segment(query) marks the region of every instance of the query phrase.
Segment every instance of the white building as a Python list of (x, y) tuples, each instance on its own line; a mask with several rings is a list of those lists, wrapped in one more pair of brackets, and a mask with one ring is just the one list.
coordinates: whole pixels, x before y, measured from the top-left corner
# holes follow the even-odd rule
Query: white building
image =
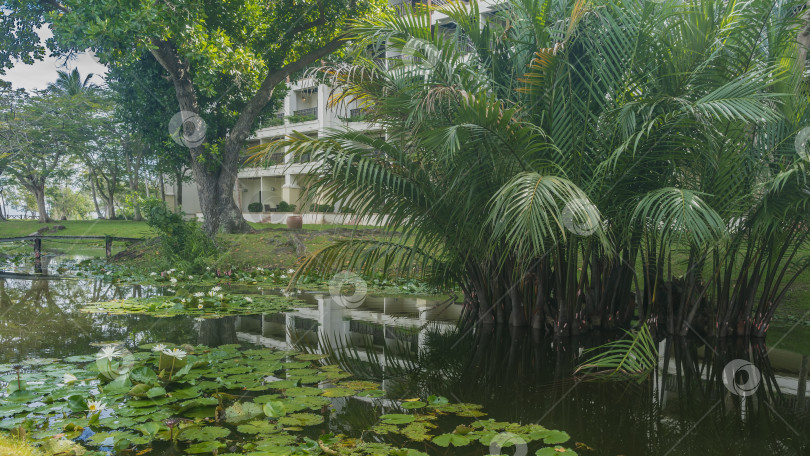
[[(234, 199), (248, 221), (283, 223), (289, 213), (280, 213), (277, 209), (281, 201), (298, 206), (297, 210), (304, 214), (304, 223), (355, 223), (343, 217), (316, 211), (312, 208), (302, 208), (300, 198), (314, 164), (305, 156), (297, 159), (290, 153), (279, 153), (274, 155), (266, 166), (259, 167), (245, 166), (240, 169), (234, 191)], [(276, 121), (259, 129), (247, 144), (247, 148), (277, 140), (295, 131), (309, 135), (321, 135), (328, 128), (348, 128), (361, 131), (386, 133), (377, 126), (363, 121), (363, 110), (354, 103), (330, 107), (330, 88), (311, 79), (306, 79), (290, 84), (290, 89), (284, 101), (283, 109), (277, 113)], [(188, 214), (202, 216), (195, 182), (182, 184), (182, 208)], [(503, 7), (503, 1), (479, 1), (481, 22), (491, 19), (495, 13)], [(456, 25), (444, 14), (436, 10), (431, 17), (439, 32), (452, 33)], [(442, 0), (427, 1), (392, 0), (391, 5), (399, 9), (402, 5), (429, 4), (436, 6), (447, 2)], [(166, 185), (166, 199), (171, 207), (176, 207), (176, 190), (174, 186)], [(252, 203), (258, 203), (263, 210), (259, 212), (250, 212), (249, 207)], [(375, 221), (358, 221), (363, 224), (376, 224)], [(397, 55), (387, 55), (387, 58), (397, 58)]]

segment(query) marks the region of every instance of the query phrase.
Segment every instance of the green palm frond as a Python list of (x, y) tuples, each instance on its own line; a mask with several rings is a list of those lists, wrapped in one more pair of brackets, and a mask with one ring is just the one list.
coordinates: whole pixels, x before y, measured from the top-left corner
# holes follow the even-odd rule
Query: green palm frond
[(655, 369), (658, 364), (658, 348), (647, 325), (643, 324), (636, 332), (625, 331), (625, 336), (618, 340), (610, 342), (598, 347), (589, 349), (584, 353), (598, 353), (576, 368), (575, 373), (585, 372), (590, 375), (600, 379), (622, 380), (633, 379), (640, 382), (647, 378)]
[(675, 188), (663, 188), (649, 193), (640, 200), (633, 213), (632, 220), (646, 227), (648, 231), (659, 234), (666, 242), (678, 237), (687, 237), (695, 246), (704, 246), (714, 243), (722, 237), (727, 226), (722, 219), (701, 197), (700, 192)]

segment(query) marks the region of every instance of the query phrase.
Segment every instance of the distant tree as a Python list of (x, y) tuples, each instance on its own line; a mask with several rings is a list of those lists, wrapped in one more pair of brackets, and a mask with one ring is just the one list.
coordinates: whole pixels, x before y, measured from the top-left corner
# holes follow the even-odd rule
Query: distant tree
[(103, 0), (71, 0), (40, 2), (3, 0), (8, 14), (1, 17), (7, 27), (0, 27), (0, 42), (8, 47), (0, 51), (0, 66), (14, 58), (34, 59), (43, 55), (43, 49), (33, 32), (47, 23), (54, 30), (54, 39), (48, 43), (53, 50), (62, 55), (91, 48), (102, 61), (114, 66), (140, 59), (145, 52), (160, 65), (173, 85), (175, 96), (175, 116), (164, 119), (165, 125), (174, 124), (188, 149), (204, 216), (204, 228), (209, 233), (251, 231), (232, 196), (244, 143), (260, 123), (274, 114), (286, 90), (285, 80), (339, 49), (343, 43), (343, 33), (349, 21), (371, 10), (375, 2), (371, 0), (335, 0), (258, 2), (245, 0), (224, 3), (219, 0), (184, 0), (168, 2), (130, 2)]
[(57, 220), (63, 217), (69, 219), (86, 219), (93, 210), (93, 206), (89, 197), (84, 193), (74, 189), (67, 181), (64, 185), (56, 187), (50, 187), (47, 192), (51, 203), (51, 212)]
[(33, 194), (37, 202), (37, 211), (41, 222), (51, 221), (47, 208), (45, 188), (50, 179), (67, 173), (69, 164), (83, 147), (92, 131), (90, 127), (93, 122), (92, 113), (98, 108), (98, 101), (81, 92), (73, 94), (62, 87), (53, 87), (32, 96), (21, 90), (6, 90), (2, 92), (0, 135), (5, 140), (0, 143), (0, 153), (8, 157), (7, 171), (15, 178), (17, 182)]

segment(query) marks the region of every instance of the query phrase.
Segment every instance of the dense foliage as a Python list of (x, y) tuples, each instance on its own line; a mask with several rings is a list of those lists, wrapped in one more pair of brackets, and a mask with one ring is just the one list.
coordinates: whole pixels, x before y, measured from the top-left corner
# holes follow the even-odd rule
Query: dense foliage
[(385, 214), (391, 238), (387, 241), (345, 241), (315, 254), (304, 269), (387, 269), (460, 285), (466, 297), (468, 320), (548, 327), (558, 334), (574, 334), (593, 328), (629, 327), (636, 319), (672, 333), (763, 334), (790, 284), (808, 264), (802, 253), (808, 234), (807, 163), (802, 131), (808, 119), (803, 56), (796, 43), (798, 4), (788, 1), (624, 1), (512, 0), (509, 7), (483, 20), (476, 2), (437, 7), (458, 25), (453, 30), (430, 25), (430, 12), (422, 8), (407, 16), (395, 12), (357, 23), (353, 31), (354, 63), (322, 68), (320, 74), (335, 87), (335, 99), (360, 101), (371, 121), (387, 129), (387, 140), (355, 131), (333, 131), (314, 139), (297, 134), (282, 143), (319, 160), (322, 178), (310, 190), (327, 193), (357, 215)]

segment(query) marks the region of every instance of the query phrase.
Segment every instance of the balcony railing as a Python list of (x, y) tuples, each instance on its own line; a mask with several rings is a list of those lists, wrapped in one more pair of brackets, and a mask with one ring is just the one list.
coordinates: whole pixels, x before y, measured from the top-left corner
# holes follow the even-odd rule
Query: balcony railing
[(314, 116), (315, 119), (317, 119), (318, 110), (317, 106), (313, 108), (308, 108), (299, 110), (295, 110), (293, 113), (294, 116)]
[(293, 111), (293, 115), (288, 117), (287, 118), (289, 122), (293, 124), (296, 123), (312, 121), (318, 119), (318, 108), (316, 107), (314, 108), (310, 108), (298, 110)]

